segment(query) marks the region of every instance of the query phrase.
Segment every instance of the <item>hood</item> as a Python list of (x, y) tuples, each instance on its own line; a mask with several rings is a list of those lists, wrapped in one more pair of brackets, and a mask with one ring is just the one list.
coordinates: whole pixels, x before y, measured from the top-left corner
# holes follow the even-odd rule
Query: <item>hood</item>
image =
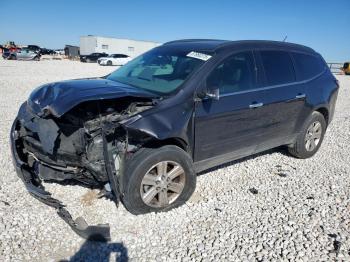
[(40, 116), (49, 113), (57, 117), (61, 116), (77, 105), (83, 102), (95, 100), (112, 99), (126, 97), (146, 97), (148, 98), (157, 97), (157, 95), (142, 89), (130, 86), (122, 83), (101, 78), (95, 79), (82, 79), (65, 81), (46, 84), (35, 89), (31, 94), (28, 100), (28, 104), (34, 113)]

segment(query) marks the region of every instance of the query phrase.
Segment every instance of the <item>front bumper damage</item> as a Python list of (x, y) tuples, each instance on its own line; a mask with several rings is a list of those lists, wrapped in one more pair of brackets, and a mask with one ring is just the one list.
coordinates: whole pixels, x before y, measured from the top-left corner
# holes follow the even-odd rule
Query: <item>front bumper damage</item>
[[(39, 176), (28, 166), (28, 164), (21, 160), (17, 150), (19, 146), (18, 144), (19, 140), (18, 133), (16, 129), (16, 124), (18, 120), (16, 119), (13, 124), (10, 135), (12, 156), (15, 169), (18, 176), (23, 182), (28, 192), (34, 197), (43, 203), (56, 209), (59, 216), (81, 237), (89, 240), (102, 241), (111, 241), (109, 224), (88, 225), (81, 216), (74, 220), (62, 202), (52, 197), (50, 193), (46, 191)], [(107, 172), (111, 182), (116, 184), (117, 183), (114, 177), (112, 165), (108, 164)], [(110, 163), (107, 145), (104, 149), (104, 154), (108, 159), (107, 163)], [(118, 192), (113, 192), (116, 197)]]

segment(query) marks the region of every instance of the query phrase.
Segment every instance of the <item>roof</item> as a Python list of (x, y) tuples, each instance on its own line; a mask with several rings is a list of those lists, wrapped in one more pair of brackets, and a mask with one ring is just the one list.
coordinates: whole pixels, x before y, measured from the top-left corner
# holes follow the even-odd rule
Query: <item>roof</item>
[(225, 40), (203, 39), (186, 39), (182, 40), (179, 40), (168, 42), (163, 45), (168, 46), (174, 46), (178, 47), (191, 48), (197, 50), (206, 51), (210, 51), (214, 52), (228, 49), (239, 48), (271, 48), (282, 49), (295, 50), (314, 53), (315, 51), (308, 47), (302, 45), (286, 42), (275, 41), (263, 40), (245, 40), (233, 41)]
[(185, 39), (183, 40), (177, 40), (166, 43), (162, 45), (168, 47), (173, 47), (183, 49), (193, 50), (200, 51), (215, 51), (217, 47), (218, 47), (226, 43), (229, 43), (229, 41), (225, 40), (204, 39)]

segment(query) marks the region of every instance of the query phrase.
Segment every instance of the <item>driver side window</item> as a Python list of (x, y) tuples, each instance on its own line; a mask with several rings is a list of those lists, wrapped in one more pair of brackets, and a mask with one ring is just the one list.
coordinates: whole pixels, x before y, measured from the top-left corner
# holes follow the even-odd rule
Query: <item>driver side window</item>
[(251, 52), (241, 52), (233, 55), (227, 58), (214, 69), (210, 74), (207, 79), (207, 88), (214, 89), (219, 88), (220, 94), (228, 94), (247, 90), (255, 88), (255, 71), (254, 60)]

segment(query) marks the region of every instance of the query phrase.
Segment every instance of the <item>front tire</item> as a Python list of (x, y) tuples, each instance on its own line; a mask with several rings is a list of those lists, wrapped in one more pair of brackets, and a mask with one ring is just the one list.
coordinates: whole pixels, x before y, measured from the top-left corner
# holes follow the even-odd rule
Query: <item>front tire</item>
[(324, 116), (315, 110), (307, 120), (304, 125), (302, 130), (298, 136), (296, 141), (293, 145), (288, 148), (290, 154), (298, 158), (304, 159), (312, 157), (316, 153), (320, 147), (322, 143), (327, 126)]
[(110, 66), (112, 66), (112, 61), (107, 61), (107, 65)]
[(177, 146), (168, 145), (158, 148), (142, 148), (129, 160), (127, 160), (123, 180), (124, 193), (122, 199), (124, 205), (128, 211), (136, 215), (152, 212), (159, 212), (166, 211), (184, 204), (190, 197), (195, 190), (196, 182), (196, 175), (193, 166), (192, 160), (188, 154)]

